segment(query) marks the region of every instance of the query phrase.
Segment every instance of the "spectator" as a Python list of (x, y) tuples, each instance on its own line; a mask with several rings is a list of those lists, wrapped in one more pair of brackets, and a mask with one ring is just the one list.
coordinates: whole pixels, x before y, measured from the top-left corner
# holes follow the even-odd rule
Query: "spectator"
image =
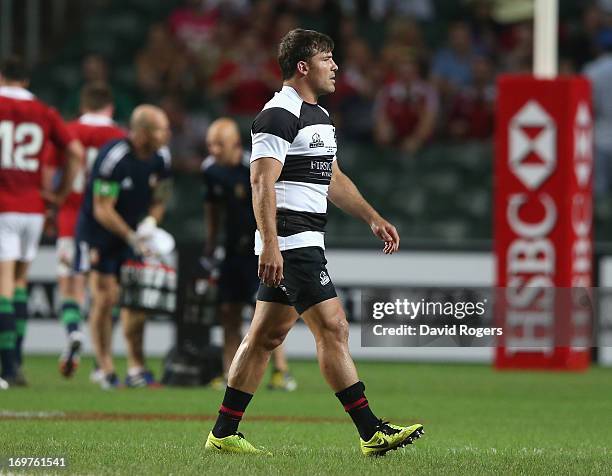
[(254, 115), (260, 110), (280, 86), (280, 74), (276, 60), (265, 49), (261, 48), (260, 38), (253, 32), (247, 32), (242, 35), (240, 42), (234, 52), (233, 57), (222, 61), (211, 79), (209, 94), (213, 98), (220, 97), (226, 100), (226, 112), (231, 115)]
[(375, 139), (378, 144), (384, 146), (397, 146), (410, 154), (417, 152), (432, 136), (437, 116), (439, 99), (436, 90), (430, 83), (424, 80), (420, 71), (419, 65), (412, 55), (406, 54), (397, 67), (396, 79), (384, 87), (378, 94), (375, 106)]
[[(81, 72), (82, 76), (81, 85), (99, 81), (111, 85), (115, 102), (115, 119), (121, 123), (125, 123), (129, 117), (134, 106), (134, 102), (130, 94), (111, 80), (110, 68), (106, 60), (99, 54), (93, 53), (84, 57), (81, 66)], [(80, 88), (76, 88), (72, 93), (67, 96), (62, 108), (66, 115), (70, 117), (77, 117), (80, 113)]]
[(291, 13), (286, 12), (278, 15), (275, 19), (273, 29), (268, 24), (268, 31), (265, 32), (266, 37), (266, 44), (270, 47), (272, 51), (276, 52), (276, 48), (282, 38), (290, 31), (299, 27), (299, 25), (297, 17)]
[(362, 141), (371, 140), (371, 133), (373, 126), (373, 108), (376, 85), (380, 84), (381, 78), (376, 75), (380, 73), (380, 68), (373, 68), (373, 55), (367, 43), (360, 39), (354, 38), (347, 46), (346, 58), (342, 66), (337, 73), (336, 91), (330, 98), (332, 110), (337, 113), (338, 125), (342, 130), (344, 137), (351, 140)]
[(436, 53), (433, 62), (432, 72), (435, 80), (445, 93), (470, 84), (472, 80), (472, 64), (476, 52), (472, 42), (471, 35), (468, 25), (463, 22), (456, 22), (450, 28), (448, 35), (448, 45)]
[(576, 70), (580, 71), (584, 68), (585, 64), (595, 59), (598, 54), (596, 40), (597, 36), (604, 26), (604, 16), (601, 10), (595, 5), (591, 5), (584, 10), (579, 24), (575, 25), (569, 36), (567, 43), (563, 49), (572, 60)]
[(194, 64), (196, 77), (199, 85), (199, 89), (203, 91), (208, 87), (207, 81), (217, 69), (220, 63), (224, 57), (228, 56), (228, 45), (232, 45), (235, 40), (235, 23), (222, 18), (215, 25), (212, 31), (211, 36), (204, 50), (195, 54), (190, 51)]
[(429, 21), (433, 19), (435, 11), (432, 0), (370, 0), (370, 14), (371, 18), (378, 20), (389, 17), (393, 14), (404, 17), (411, 17), (421, 21)]
[(307, 29), (311, 29), (322, 32), (336, 39), (339, 28), (341, 14), (340, 7), (336, 1), (332, 0), (294, 0), (294, 12), (297, 16), (300, 27)]
[(175, 37), (193, 53), (198, 54), (205, 51), (212, 36), (214, 29), (220, 18), (220, 11), (218, 5), (218, 0), (186, 0), (186, 6), (178, 8), (171, 13), (168, 21), (170, 30)]
[(489, 0), (473, 0), (468, 14), (469, 22), (473, 40), (478, 49), (487, 55), (492, 56), (496, 54), (498, 47), (498, 38), (502, 31), (502, 27), (493, 17), (493, 3)]
[(612, 133), (612, 89), (610, 85), (612, 81), (612, 30), (603, 30), (598, 37), (598, 45), (603, 51), (596, 60), (586, 65), (584, 72), (591, 80), (593, 91), (593, 100), (595, 116), (595, 133), (594, 140), (595, 164), (594, 185), (596, 196), (606, 195), (610, 190), (610, 184), (612, 180)]
[(193, 88), (193, 82), (189, 83), (190, 79), (188, 72), (189, 62), (186, 56), (175, 42), (163, 24), (155, 24), (150, 27), (146, 45), (137, 55), (136, 62), (138, 87), (145, 101), (154, 102), (162, 93), (176, 93)]
[(460, 140), (483, 140), (491, 138), (494, 130), (496, 89), (495, 88), (493, 64), (486, 56), (479, 56), (473, 61), (472, 68), (473, 83), (461, 89), (453, 102), (448, 123), (448, 132), (452, 138)]
[(202, 131), (207, 129), (210, 122), (209, 118), (201, 114), (195, 113), (188, 113), (185, 109), (184, 102), (180, 96), (172, 95), (164, 96), (159, 104), (168, 117), (172, 134), (170, 140), (169, 145), (172, 155), (172, 165), (173, 169), (191, 173), (195, 173), (199, 171), (201, 161), (201, 157), (206, 149), (205, 139), (202, 133)]
[(258, 37), (262, 40), (262, 45), (267, 47), (273, 45), (272, 41), (277, 27), (277, 21), (276, 17), (275, 6), (271, 0), (259, 0), (254, 2), (248, 17), (244, 19), (241, 23), (247, 25), (249, 30), (256, 33)]
[(417, 22), (408, 18), (401, 18), (389, 21), (385, 43), (381, 51), (382, 68), (384, 69), (386, 75), (392, 74), (396, 64), (401, 60), (401, 56), (408, 51), (419, 59), (425, 59), (428, 55), (428, 49), (423, 39), (421, 28)]
[(531, 21), (515, 24), (512, 30), (512, 36), (513, 38), (512, 45), (509, 50), (503, 53), (502, 66), (502, 70), (509, 72), (522, 73), (529, 73), (532, 71), (533, 59), (533, 29)]

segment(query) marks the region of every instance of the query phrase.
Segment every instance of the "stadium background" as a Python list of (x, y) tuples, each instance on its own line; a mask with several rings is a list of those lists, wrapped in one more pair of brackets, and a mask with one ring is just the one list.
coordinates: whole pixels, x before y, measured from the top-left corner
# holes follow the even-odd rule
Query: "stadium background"
[[(315, 28), (330, 34), (336, 42), (335, 56), (340, 68), (336, 94), (322, 98), (337, 126), (342, 166), (372, 204), (401, 231), (403, 251), (428, 251), (434, 253), (403, 255), (405, 265), (395, 261), (396, 273), (390, 273), (375, 256), (378, 244), (361, 223), (331, 206), (326, 245), (344, 259), (329, 259), (335, 282), (348, 293), (357, 285), (454, 285), (462, 283), (469, 267), (472, 286), (493, 285), (492, 232), (493, 137), (497, 74), (531, 72), (533, 41), (531, 2), (418, 0), (410, 1), (270, 1), (226, 0), (149, 2), (140, 0), (118, 1), (114, 0), (39, 2), (3, 2), (1, 55), (14, 51), (24, 54), (34, 69), (32, 92), (59, 109), (67, 120), (78, 115), (78, 90), (86, 80), (104, 79), (114, 87), (117, 120), (124, 124), (133, 106), (142, 102), (158, 103), (169, 114), (173, 135), (171, 146), (176, 187), (163, 224), (183, 247), (199, 251), (204, 235), (201, 195), (200, 163), (206, 155), (205, 136), (207, 125), (220, 115), (229, 115), (239, 121), (245, 147), (250, 147), (249, 129), (254, 116), (282, 82), (275, 58), (279, 38), (293, 27)], [(611, 21), (606, 2), (560, 1), (560, 74), (575, 74), (603, 53)], [(45, 291), (34, 290), (33, 314), (49, 318), (57, 304), (53, 291), (53, 249), (44, 247), (32, 273), (33, 282), (45, 283)], [(604, 256), (610, 248), (612, 193), (607, 189), (599, 192), (595, 204), (596, 261), (607, 270)], [(55, 328), (50, 325), (30, 335), (30, 350), (56, 351), (61, 344), (46, 338)], [(379, 124), (387, 122), (405, 124), (394, 141), (387, 139)], [(408, 105), (395, 101), (404, 89), (411, 90)], [(149, 339), (149, 349), (159, 354), (164, 343)], [(598, 284), (606, 285), (607, 275), (604, 271)], [(354, 264), (368, 273), (354, 273)]]
[[(502, 72), (531, 72), (532, 36), (530, 1), (370, 0), (186, 1), (110, 0), (0, 1), (0, 55), (23, 53), (33, 68), (32, 92), (60, 110), (66, 120), (76, 117), (78, 90), (85, 80), (107, 79), (114, 88), (118, 121), (124, 124), (133, 106), (145, 101), (161, 105), (171, 117), (175, 192), (163, 224), (184, 248), (200, 249), (204, 233), (198, 167), (206, 152), (204, 138), (208, 123), (226, 113), (239, 121), (247, 148), (251, 119), (280, 83), (274, 66), (275, 46), (283, 33), (297, 26), (325, 31), (336, 40), (335, 58), (340, 67), (337, 94), (323, 100), (337, 124), (341, 164), (374, 206), (400, 229), (403, 251), (390, 266), (380, 264), (378, 244), (360, 222), (331, 209), (327, 238), (331, 275), (346, 296), (361, 286), (493, 284), (492, 227), (493, 136), (495, 107), (495, 77)], [(606, 473), (610, 459), (609, 434), (599, 420), (610, 412), (609, 377), (606, 369), (593, 369), (587, 375), (495, 374), (486, 366), (461, 366), (456, 362), (491, 362), (491, 349), (361, 349), (354, 328), (351, 348), (356, 357), (453, 362), (451, 366), (416, 364), (364, 364), (361, 371), (371, 390), (387, 415), (413, 418), (426, 414), (440, 435), (419, 454), (385, 462), (375, 469), (355, 463), (339, 465), (350, 438), (347, 425), (333, 431), (330, 424), (343, 417), (332, 405), (312, 361), (294, 363), (301, 389), (294, 397), (260, 395), (245, 426), (273, 448), (279, 433), (285, 435), (291, 450), (279, 449), (280, 463), (249, 466), (257, 473), (295, 472), (295, 456), (302, 471), (364, 474), (410, 462), (415, 473), (566, 472)], [(49, 453), (70, 455), (81, 472), (118, 471), (187, 472), (244, 470), (245, 460), (210, 460), (181, 467), (190, 451), (198, 452), (197, 440), (215, 411), (219, 395), (207, 390), (190, 393), (171, 390), (145, 397), (140, 391), (108, 397), (88, 385), (85, 372), (72, 382), (57, 382), (54, 353), (63, 347), (63, 331), (54, 318), (54, 247), (49, 235), (33, 268), (30, 307), (34, 314), (26, 350), (53, 356), (31, 357), (28, 369), (34, 388), (2, 395), (0, 426), (5, 428), (0, 455)], [(560, 4), (560, 74), (575, 74), (602, 52), (602, 31), (612, 27), (612, 7), (608, 1), (561, 0)], [(393, 119), (412, 124), (402, 142), (388, 143), (377, 129), (387, 96), (405, 76), (415, 83), (413, 109), (397, 111)], [(612, 260), (605, 258), (610, 251), (612, 193), (605, 191), (595, 201), (596, 278), (601, 286), (612, 282)], [(146, 350), (151, 355), (163, 356), (172, 344), (171, 326), (163, 320), (148, 327)], [(301, 325), (289, 334), (288, 355), (301, 358), (314, 355), (314, 346)], [(420, 145), (409, 138), (423, 112), (433, 119)], [(185, 9), (205, 4), (203, 18), (195, 26), (186, 20)], [(224, 92), (234, 69), (241, 70), (245, 81)], [(165, 434), (147, 442), (141, 436), (153, 426)], [(321, 445), (305, 450), (304, 438), (320, 435)], [(105, 425), (106, 435), (90, 439), (99, 424)], [(290, 419), (270, 422), (267, 416), (279, 412)], [(147, 455), (163, 452), (167, 460), (153, 461)], [(321, 436), (315, 418), (331, 429)], [(461, 49), (465, 56), (457, 63), (452, 47)], [(116, 333), (115, 347), (121, 354), (122, 338)], [(142, 415), (125, 422), (121, 415)], [(81, 397), (77, 402), (70, 396), (76, 389)], [(126, 432), (137, 436), (126, 444)], [(45, 398), (29, 393), (41, 389)], [(100, 447), (93, 457), (92, 445)]]

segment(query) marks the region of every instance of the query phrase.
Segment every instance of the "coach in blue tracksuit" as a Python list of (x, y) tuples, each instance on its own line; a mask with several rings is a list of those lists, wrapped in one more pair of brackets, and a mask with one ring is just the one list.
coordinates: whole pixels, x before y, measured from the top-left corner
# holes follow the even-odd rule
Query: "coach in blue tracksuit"
[[(224, 330), (223, 375), (216, 378), (211, 382), (213, 388), (224, 389), (227, 375), (231, 362), (242, 339), (241, 332), (242, 313), (244, 306), (253, 303), (259, 284), (257, 273), (258, 258), (254, 253), (254, 236), (256, 225), (252, 204), (250, 181), (249, 159), (250, 155), (243, 150), (237, 125), (232, 119), (222, 118), (212, 122), (207, 132), (207, 145), (210, 155), (202, 162), (202, 173), (205, 186), (206, 254), (212, 255), (218, 243), (218, 238), (221, 233), (220, 222), (222, 214), (224, 219), (224, 237), (223, 244), (225, 256), (221, 265), (219, 281), (219, 317)], [(283, 349), (281, 347), (274, 352), (272, 357), (274, 367), (268, 388), (280, 390), (294, 390), (297, 384), (289, 372)]]
[[(129, 258), (148, 255), (147, 241), (162, 216), (169, 193), (170, 156), (166, 145), (170, 136), (167, 116), (160, 108), (144, 105), (135, 109), (131, 117), (129, 138), (111, 142), (102, 148), (93, 166), (77, 226), (77, 237), (78, 249), (75, 265), (80, 272), (88, 271), (92, 302), (89, 316), (91, 337), (98, 363), (105, 375), (101, 385), (105, 388), (116, 387), (119, 383), (114, 367), (111, 352), (112, 308), (117, 304), (119, 291), (118, 275), (122, 264)], [(128, 386), (145, 386), (153, 383), (152, 375), (144, 367), (142, 344), (145, 317), (144, 313), (124, 309), (122, 320), (128, 351)]]

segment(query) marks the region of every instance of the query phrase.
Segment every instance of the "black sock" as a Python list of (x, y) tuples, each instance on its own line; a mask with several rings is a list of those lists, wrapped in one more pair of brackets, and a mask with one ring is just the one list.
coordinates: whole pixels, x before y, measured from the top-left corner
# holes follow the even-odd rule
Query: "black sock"
[(245, 411), (253, 396), (254, 395), (229, 387), (226, 388), (224, 399), (219, 411), (219, 415), (212, 431), (214, 436), (218, 438), (222, 438), (236, 433), (238, 426)]
[(373, 413), (370, 408), (364, 393), (365, 389), (364, 383), (360, 381), (336, 394), (336, 395), (353, 421), (363, 441), (369, 441), (373, 436), (380, 421)]

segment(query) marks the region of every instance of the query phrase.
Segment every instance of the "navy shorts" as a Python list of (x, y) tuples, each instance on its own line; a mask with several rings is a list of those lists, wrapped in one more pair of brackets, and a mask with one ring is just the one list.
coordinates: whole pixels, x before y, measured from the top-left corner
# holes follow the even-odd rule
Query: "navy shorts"
[(258, 261), (258, 257), (254, 255), (230, 255), (225, 258), (220, 267), (220, 274), (218, 284), (218, 301), (221, 303), (245, 303), (250, 304), (254, 302), (256, 293), (259, 285), (259, 280), (257, 275)]
[(83, 240), (78, 240), (74, 264), (75, 271), (81, 273), (93, 270), (103, 274), (110, 274), (119, 276), (121, 267), (127, 260), (138, 259), (129, 245), (121, 240), (114, 240), (107, 243), (89, 243)]
[(284, 279), (279, 287), (275, 288), (260, 284), (256, 299), (261, 301), (274, 302), (293, 306), (300, 315), (314, 305), (337, 296), (335, 288), (326, 268), (327, 261), (322, 248), (318, 247), (305, 247), (281, 252), (284, 260), (283, 269)]

